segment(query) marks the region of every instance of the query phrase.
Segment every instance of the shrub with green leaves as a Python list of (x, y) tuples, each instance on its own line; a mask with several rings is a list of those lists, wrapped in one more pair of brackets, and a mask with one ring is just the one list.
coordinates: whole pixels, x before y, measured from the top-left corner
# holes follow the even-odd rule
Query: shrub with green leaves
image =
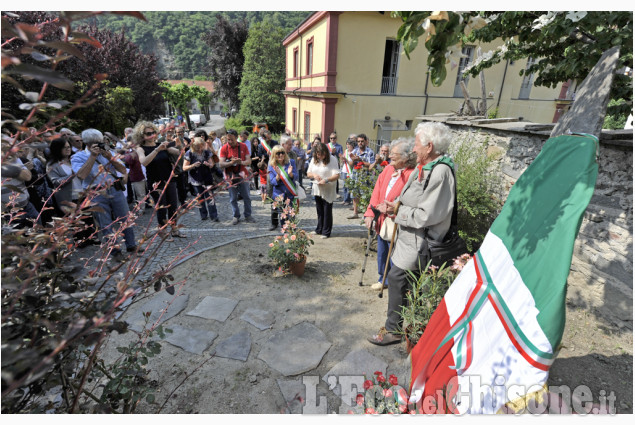
[(361, 168), (355, 170), (345, 182), (345, 187), (350, 191), (352, 198), (359, 198), (358, 211), (364, 213), (365, 212), (370, 201), (375, 184), (380, 173), (378, 168), (371, 170), (365, 168)]
[(465, 241), (470, 252), (475, 252), (480, 246), (489, 228), (500, 211), (502, 204), (496, 193), (498, 188), (501, 184), (501, 177), (496, 171), (496, 165), (495, 158), (487, 153), (487, 141), (481, 144), (476, 143), (468, 136), (452, 144), (450, 152), (456, 165), (456, 174), (459, 234)]

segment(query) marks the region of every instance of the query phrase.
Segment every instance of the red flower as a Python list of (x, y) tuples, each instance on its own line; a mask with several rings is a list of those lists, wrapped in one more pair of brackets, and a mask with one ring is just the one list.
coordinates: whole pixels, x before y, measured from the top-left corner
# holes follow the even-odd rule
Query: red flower
[(363, 386), (365, 390), (366, 390), (370, 389), (373, 385), (373, 382), (370, 380), (365, 380)]
[(364, 403), (364, 395), (362, 394), (358, 394), (356, 397), (356, 401), (357, 405), (362, 406)]
[(393, 397), (393, 393), (392, 390), (388, 389), (384, 389), (383, 392), (383, 396), (386, 398), (391, 398)]
[(356, 170), (358, 170), (362, 168), (363, 167), (363, 163), (361, 162), (360, 162), (358, 163), (354, 166), (355, 171)]
[(381, 371), (375, 371), (374, 374), (375, 375), (379, 376), (383, 374), (382, 373)]
[(377, 382), (382, 383), (384, 383), (386, 380), (386, 378), (382, 375), (381, 374), (377, 376)]
[(393, 374), (392, 373), (389, 377), (389, 383), (392, 385), (398, 385), (398, 378)]
[(389, 165), (388, 161), (384, 161), (380, 164), (383, 168), (384, 167), (386, 166)]
[(368, 414), (377, 414), (377, 412), (372, 408), (366, 408), (365, 413)]

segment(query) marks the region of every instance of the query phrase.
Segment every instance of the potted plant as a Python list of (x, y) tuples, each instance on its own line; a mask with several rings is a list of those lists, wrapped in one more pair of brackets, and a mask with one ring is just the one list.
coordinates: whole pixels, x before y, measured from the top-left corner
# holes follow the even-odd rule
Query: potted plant
[(300, 228), (296, 209), (289, 199), (282, 201), (281, 198), (274, 200), (273, 207), (281, 209), (280, 220), (286, 220), (281, 229), (281, 235), (276, 236), (274, 240), (269, 245), (270, 249), (268, 254), (274, 261), (279, 270), (285, 273), (290, 272), (298, 276), (303, 275), (309, 246), (315, 244), (306, 231)]
[(400, 314), (403, 320), (403, 325), (401, 333), (405, 336), (407, 344), (407, 352), (410, 353), (422, 335), (432, 315), (440, 303), (451, 284), (467, 262), (471, 258), (469, 254), (464, 254), (459, 257), (455, 258), (452, 265), (447, 268), (445, 264), (438, 268), (429, 264), (426, 267), (418, 278), (411, 272), (410, 273), (413, 281), (412, 288), (406, 295), (408, 302), (403, 306)]

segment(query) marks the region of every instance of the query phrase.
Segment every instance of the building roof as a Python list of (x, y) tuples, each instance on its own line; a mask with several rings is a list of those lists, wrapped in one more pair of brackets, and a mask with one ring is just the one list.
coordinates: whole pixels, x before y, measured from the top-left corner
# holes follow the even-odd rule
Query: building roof
[(176, 85), (182, 83), (184, 83), (189, 86), (196, 85), (196, 86), (200, 86), (206, 89), (210, 92), (214, 92), (214, 82), (212, 81), (200, 81), (188, 79), (189, 80), (163, 80), (165, 81), (172, 85)]

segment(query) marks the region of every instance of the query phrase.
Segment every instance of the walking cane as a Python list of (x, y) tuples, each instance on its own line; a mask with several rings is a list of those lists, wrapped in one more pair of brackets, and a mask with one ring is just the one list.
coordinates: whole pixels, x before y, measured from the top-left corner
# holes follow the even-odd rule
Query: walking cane
[(363, 277), (365, 270), (366, 265), (369, 254), (370, 246), (373, 234), (374, 223), (376, 222), (378, 217), (380, 213), (371, 205), (371, 209), (374, 213), (374, 217), (370, 227), (369, 226), (368, 233), (367, 247), (366, 249), (364, 261), (362, 267), (362, 272), (359, 283), (359, 286), (363, 286)]
[[(382, 284), (380, 292), (378, 295), (379, 298), (383, 298), (384, 283), (386, 278), (387, 273), (394, 244), (395, 237), (397, 228), (397, 223), (394, 223), (393, 233), (392, 234), (391, 241), (384, 271), (382, 280)], [(400, 202), (397, 202), (394, 213), (396, 215), (400, 205)]]

